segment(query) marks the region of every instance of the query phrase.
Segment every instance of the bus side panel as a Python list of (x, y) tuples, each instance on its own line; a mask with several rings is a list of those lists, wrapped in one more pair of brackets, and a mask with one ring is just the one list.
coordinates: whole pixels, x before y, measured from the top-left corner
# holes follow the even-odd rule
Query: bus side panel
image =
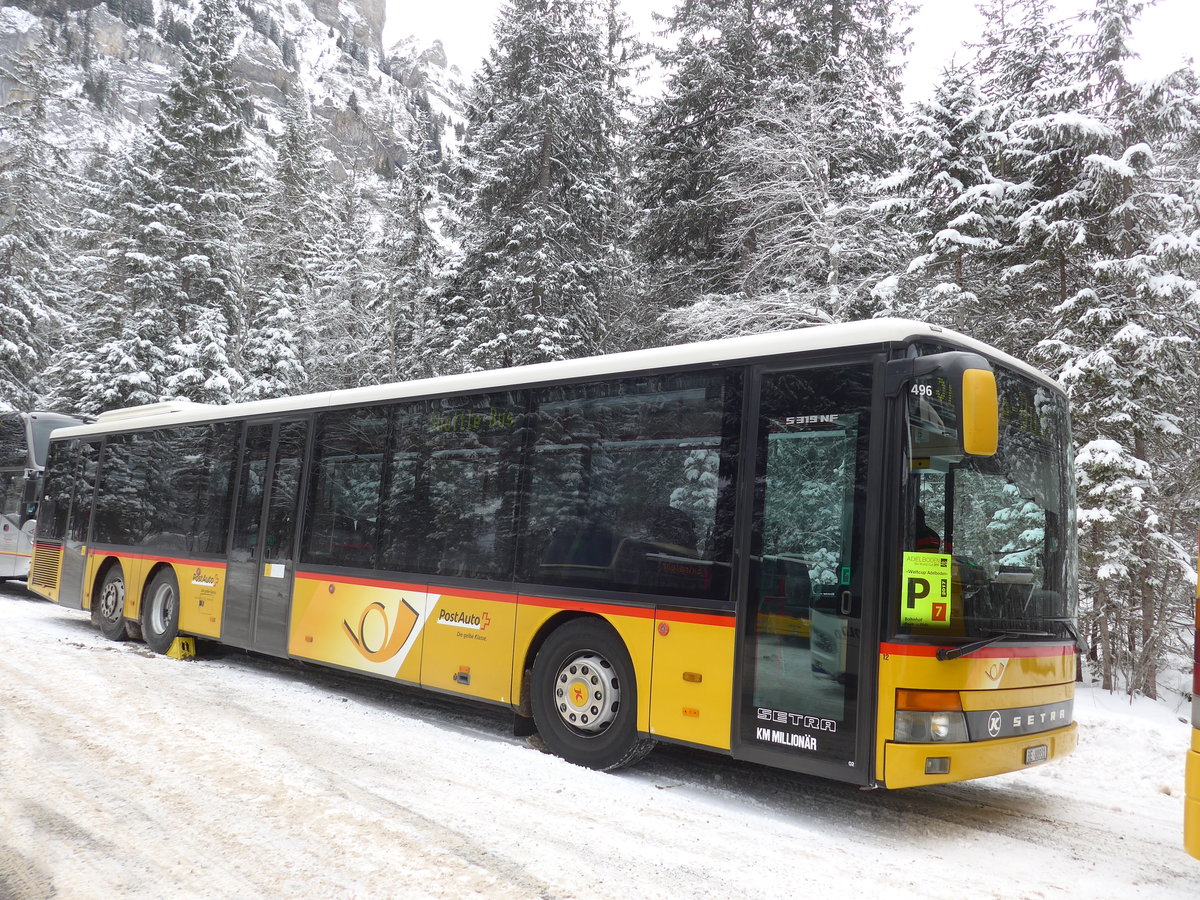
[(517, 608), (515, 595), (437, 587), (430, 590), (426, 600), (426, 628), (422, 657), (421, 684), (426, 687), (503, 703), (511, 703), (513, 645)]
[(29, 572), (32, 553), (32, 545), (29, 533), (17, 526), (15, 522), (0, 512), (0, 578), (25, 577)]
[(219, 637), (222, 617), (226, 569), (225, 564), (206, 561), (170, 560), (178, 583), (180, 598), (179, 631), (214, 639)]
[(645, 735), (650, 733), (651, 678), (654, 637), (654, 610), (647, 608), (631, 607), (543, 598), (523, 595), (519, 599), (516, 622), (513, 662), (513, 683), (511, 696), (519, 699), (524, 689), (524, 663), (531, 645), (547, 622), (559, 613), (592, 615), (603, 619), (616, 630), (630, 654), (638, 690), (637, 730)]
[(295, 581), (288, 649), (291, 656), (397, 679), (414, 684), (419, 684), (426, 594), (425, 586), (374, 581), (366, 579), (298, 572)]
[[(943, 662), (935, 658), (936, 646), (884, 644), (880, 654), (876, 755), (876, 777), (891, 787), (959, 780), (1010, 771), (1023, 766), (1007, 764), (999, 746), (1009, 739), (955, 745), (963, 760), (976, 753), (980, 763), (971, 766), (974, 774), (966, 775), (960, 759), (952, 776), (940, 779), (923, 775), (925, 756), (938, 756), (945, 744), (895, 744), (896, 690), (956, 690), (965, 710), (982, 710), (993, 706), (1000, 711), (1038, 707), (1073, 700), (1076, 657), (1073, 646), (1017, 648), (987, 648), (973, 655)], [(1050, 758), (1065, 755), (1075, 748), (1074, 726), (1068, 727), (1069, 735), (1052, 742)], [(1037, 732), (1015, 739), (1015, 743), (1038, 744)], [(919, 771), (908, 772), (908, 764), (919, 765)], [(892, 778), (886, 777), (890, 765)]]
[(735, 618), (659, 610), (654, 634), (653, 675), (651, 684), (650, 731), (657, 737), (728, 750), (730, 746), (732, 715), (732, 686), (734, 682)]

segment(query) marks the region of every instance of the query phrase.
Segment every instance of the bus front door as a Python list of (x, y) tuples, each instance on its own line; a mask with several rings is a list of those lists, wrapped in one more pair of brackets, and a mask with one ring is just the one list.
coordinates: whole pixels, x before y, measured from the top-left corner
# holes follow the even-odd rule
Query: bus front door
[(760, 372), (751, 538), (741, 631), (741, 685), (735, 734), (735, 755), (773, 765), (854, 782), (867, 781), (866, 744), (858, 739), (860, 730), (859, 679), (862, 649), (862, 590), (871, 390), (871, 366), (846, 364), (831, 368)]
[(224, 643), (278, 656), (286, 656), (289, 612), (294, 575), (295, 542), (300, 483), (308, 432), (307, 421), (248, 424), (244, 430), (227, 574), (227, 582), (221, 638)]

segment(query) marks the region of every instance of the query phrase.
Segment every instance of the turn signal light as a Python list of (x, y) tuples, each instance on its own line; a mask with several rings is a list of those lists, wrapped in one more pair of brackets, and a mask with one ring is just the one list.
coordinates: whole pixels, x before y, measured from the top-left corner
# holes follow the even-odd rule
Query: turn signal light
[(963, 711), (961, 700), (958, 691), (937, 691), (898, 689), (896, 695), (896, 709), (901, 710), (926, 711)]

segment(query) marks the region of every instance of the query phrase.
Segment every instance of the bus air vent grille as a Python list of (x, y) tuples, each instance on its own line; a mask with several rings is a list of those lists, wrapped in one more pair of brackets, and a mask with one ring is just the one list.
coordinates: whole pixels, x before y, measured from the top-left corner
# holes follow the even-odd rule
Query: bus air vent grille
[(31, 583), (36, 586), (51, 590), (57, 589), (59, 581), (60, 565), (63, 552), (61, 548), (50, 548), (38, 546), (35, 550), (31, 564), (30, 577)]

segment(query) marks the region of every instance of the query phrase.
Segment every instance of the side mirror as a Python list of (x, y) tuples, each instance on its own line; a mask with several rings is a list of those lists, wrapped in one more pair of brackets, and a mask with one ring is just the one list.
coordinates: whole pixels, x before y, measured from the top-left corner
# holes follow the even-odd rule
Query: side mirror
[[(958, 448), (963, 454), (975, 456), (991, 456), (997, 452), (999, 427), (997, 386), (994, 372), (989, 362), (979, 354), (963, 351), (952, 351), (926, 356), (894, 360), (887, 363), (885, 388), (889, 397), (898, 396), (906, 387), (929, 398), (931, 402), (948, 409), (952, 407)], [(942, 381), (937, 387), (922, 382), (932, 377)]]

